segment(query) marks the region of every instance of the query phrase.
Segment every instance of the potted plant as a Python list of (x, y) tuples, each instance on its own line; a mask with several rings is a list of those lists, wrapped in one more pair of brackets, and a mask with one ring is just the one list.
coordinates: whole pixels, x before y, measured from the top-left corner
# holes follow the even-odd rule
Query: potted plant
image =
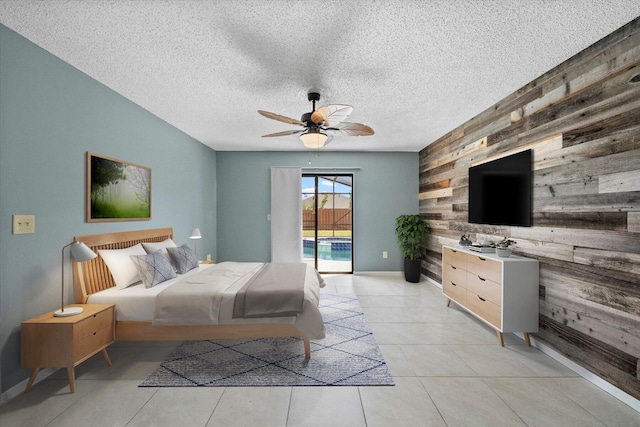
[(396, 226), (395, 230), (404, 258), (404, 268), (405, 280), (409, 282), (416, 283), (420, 281), (421, 261), (426, 254), (426, 247), (428, 239), (429, 226), (420, 215), (414, 214), (412, 215), (402, 215), (396, 218)]
[(460, 239), (459, 244), (461, 246), (470, 246), (471, 244), (470, 235), (466, 234), (463, 234)]
[(501, 241), (495, 242), (491, 242), (489, 246), (496, 249), (496, 254), (501, 257), (509, 257), (512, 252), (511, 245), (515, 245), (517, 242), (513, 240), (509, 239), (505, 236)]

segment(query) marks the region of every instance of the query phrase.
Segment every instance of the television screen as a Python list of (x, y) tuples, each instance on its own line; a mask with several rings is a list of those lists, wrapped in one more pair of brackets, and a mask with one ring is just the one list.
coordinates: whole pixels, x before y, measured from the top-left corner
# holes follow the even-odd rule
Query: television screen
[(469, 168), (469, 223), (498, 225), (531, 226), (532, 198), (532, 150), (525, 151)]

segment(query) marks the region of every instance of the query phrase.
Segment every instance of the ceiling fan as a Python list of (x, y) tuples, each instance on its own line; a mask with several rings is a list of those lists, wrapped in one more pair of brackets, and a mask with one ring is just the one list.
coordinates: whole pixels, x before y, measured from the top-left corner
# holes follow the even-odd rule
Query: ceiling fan
[(303, 114), (300, 120), (295, 119), (258, 109), (258, 113), (268, 118), (282, 122), (301, 126), (303, 129), (292, 130), (263, 135), (263, 137), (277, 137), (298, 134), (305, 147), (310, 148), (319, 148), (330, 142), (335, 135), (350, 136), (366, 136), (373, 135), (374, 131), (371, 127), (359, 123), (345, 122), (353, 110), (352, 106), (337, 104), (328, 105), (316, 109), (315, 104), (320, 98), (319, 92), (308, 92), (308, 100), (312, 102), (312, 112)]

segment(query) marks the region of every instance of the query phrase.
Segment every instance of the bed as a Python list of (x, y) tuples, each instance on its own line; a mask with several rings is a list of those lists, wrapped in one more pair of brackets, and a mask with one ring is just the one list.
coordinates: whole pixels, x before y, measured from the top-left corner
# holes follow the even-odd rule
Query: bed
[[(304, 302), (302, 313), (249, 318), (235, 318), (232, 295), (254, 276), (252, 272), (265, 268), (267, 264), (255, 263), (236, 263), (202, 264), (192, 270), (150, 288), (138, 283), (119, 290), (103, 255), (82, 263), (73, 262), (75, 299), (77, 303), (116, 303), (116, 341), (164, 341), (220, 339), (246, 339), (280, 337), (300, 337), (304, 343), (305, 357), (310, 358), (310, 339), (324, 338), (324, 325), (318, 309), (319, 290), (323, 283), (321, 277), (308, 265), (304, 277)], [(223, 270), (231, 270), (239, 279), (226, 287), (219, 306), (219, 318), (213, 324), (181, 323), (152, 317), (156, 301), (160, 301), (159, 295), (165, 295), (180, 287), (190, 289), (214, 278)], [(153, 244), (173, 239), (173, 228), (155, 229), (76, 236), (75, 240), (82, 242), (97, 253), (130, 248), (140, 243)], [(182, 306), (173, 311), (191, 311)], [(169, 312), (173, 307), (167, 305)]]

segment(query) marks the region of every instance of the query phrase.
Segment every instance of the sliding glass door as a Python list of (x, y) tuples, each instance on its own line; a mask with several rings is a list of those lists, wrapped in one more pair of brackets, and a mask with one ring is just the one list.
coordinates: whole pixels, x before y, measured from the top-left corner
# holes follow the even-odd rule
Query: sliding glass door
[(304, 261), (311, 264), (321, 273), (353, 273), (353, 225), (352, 221), (353, 197), (353, 174), (318, 175), (304, 174), (302, 178), (302, 195), (303, 239)]

